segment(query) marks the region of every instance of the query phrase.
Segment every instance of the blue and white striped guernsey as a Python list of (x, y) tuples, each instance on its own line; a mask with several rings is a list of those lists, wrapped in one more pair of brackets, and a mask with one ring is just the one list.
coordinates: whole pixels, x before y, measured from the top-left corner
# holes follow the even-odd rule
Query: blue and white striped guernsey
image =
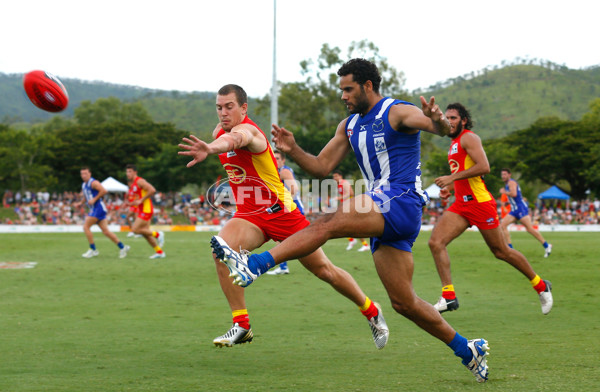
[(426, 203), (428, 199), (426, 193), (422, 190), (420, 154), (420, 131), (413, 134), (408, 134), (394, 130), (391, 126), (388, 119), (389, 109), (396, 104), (414, 105), (408, 102), (391, 98), (383, 98), (365, 115), (354, 114), (349, 117), (346, 126), (346, 132), (369, 191), (393, 187), (399, 185), (414, 190)]

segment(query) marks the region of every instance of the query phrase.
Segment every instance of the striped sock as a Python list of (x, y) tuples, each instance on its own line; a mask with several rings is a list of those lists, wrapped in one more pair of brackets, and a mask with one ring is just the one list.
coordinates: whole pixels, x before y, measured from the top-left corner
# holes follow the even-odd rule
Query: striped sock
[(546, 285), (544, 281), (538, 276), (540, 275), (537, 275), (530, 281), (533, 287), (536, 291), (539, 294), (546, 290)]
[(451, 300), (456, 298), (454, 287), (451, 283), (450, 285), (449, 285), (442, 287), (442, 297), (448, 300)]
[(364, 305), (360, 307), (359, 308), (362, 314), (368, 319), (370, 319), (378, 315), (378, 310), (374, 303), (371, 301), (369, 297), (366, 297), (366, 299)]
[(250, 329), (249, 319), (249, 315), (247, 309), (242, 309), (238, 310), (232, 311), (233, 323), (238, 323), (238, 325), (242, 328), (246, 329)]

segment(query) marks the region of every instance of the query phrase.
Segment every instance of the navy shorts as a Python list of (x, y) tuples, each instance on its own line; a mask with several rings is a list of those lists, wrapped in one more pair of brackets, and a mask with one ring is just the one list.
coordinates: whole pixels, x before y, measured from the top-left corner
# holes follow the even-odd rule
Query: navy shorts
[(381, 244), (393, 247), (404, 251), (411, 252), (414, 243), (420, 231), (421, 225), (422, 213), (425, 203), (422, 197), (413, 189), (401, 187), (397, 187), (387, 190), (381, 190), (369, 191), (368, 194), (380, 209), (385, 221), (384, 232), (382, 236), (378, 237), (372, 237), (370, 240), (371, 251), (375, 252)]

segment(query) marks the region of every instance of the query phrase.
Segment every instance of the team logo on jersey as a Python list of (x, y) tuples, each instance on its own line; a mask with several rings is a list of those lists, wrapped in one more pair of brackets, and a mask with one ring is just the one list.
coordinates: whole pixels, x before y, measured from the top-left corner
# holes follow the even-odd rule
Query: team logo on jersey
[(450, 151), (448, 155), (452, 155), (458, 153), (458, 143), (455, 143), (451, 145), (451, 147)]
[(239, 184), (243, 182), (246, 177), (246, 172), (242, 167), (235, 165), (229, 164), (225, 164), (224, 167), (227, 173), (229, 180), (230, 181), (235, 184)]
[(453, 174), (459, 171), (460, 166), (458, 162), (456, 160), (452, 159), (453, 160), (449, 160), (449, 164), (451, 172)]
[(360, 129), (361, 133), (362, 131), (366, 131), (366, 125), (360, 125)]
[(233, 157), (238, 155), (233, 151), (228, 151), (227, 154), (227, 158)]
[(372, 130), (375, 132), (379, 132), (383, 131), (384, 127), (384, 123), (382, 119), (376, 119), (372, 125)]
[(374, 139), (375, 152), (377, 153), (385, 151), (387, 148), (386, 146), (384, 137), (378, 137)]
[(353, 129), (347, 129), (346, 131), (348, 138), (352, 137), (353, 133)]

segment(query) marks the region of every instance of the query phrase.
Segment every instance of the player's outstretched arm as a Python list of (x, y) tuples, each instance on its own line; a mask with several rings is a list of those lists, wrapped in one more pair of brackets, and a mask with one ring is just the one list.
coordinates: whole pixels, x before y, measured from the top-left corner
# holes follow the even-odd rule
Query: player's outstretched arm
[(339, 124), (334, 136), (321, 151), (317, 157), (303, 150), (295, 141), (293, 134), (286, 129), (275, 124), (272, 129), (273, 139), (277, 149), (289, 155), (299, 166), (312, 175), (318, 177), (326, 177), (340, 162), (349, 150), (350, 146), (345, 132), (345, 128), (346, 119)]
[(210, 143), (207, 143), (192, 135), (188, 138), (182, 138), (183, 143), (178, 144), (178, 147), (185, 151), (179, 151), (177, 154), (192, 157), (192, 161), (188, 162), (187, 167), (191, 167), (205, 160), (209, 155), (218, 154), (246, 147), (253, 152), (259, 152), (265, 150), (267, 141), (265, 137), (259, 132), (257, 128), (248, 124), (239, 124)]

